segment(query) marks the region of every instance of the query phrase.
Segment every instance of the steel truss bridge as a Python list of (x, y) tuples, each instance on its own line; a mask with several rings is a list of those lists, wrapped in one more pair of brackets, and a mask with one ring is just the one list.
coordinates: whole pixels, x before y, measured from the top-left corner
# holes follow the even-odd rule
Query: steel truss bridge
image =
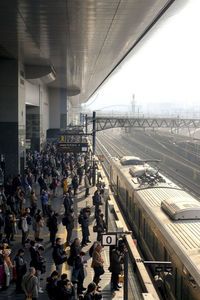
[(88, 125), (90, 125), (95, 120), (96, 126), (96, 131), (100, 131), (113, 128), (141, 128), (145, 129), (150, 128), (171, 128), (171, 130), (176, 129), (180, 129), (184, 128), (191, 129), (195, 129), (200, 128), (200, 119), (195, 119), (173, 118), (156, 118), (126, 117), (128, 116), (121, 117), (123, 116), (117, 117), (95, 117), (95, 119), (92, 116), (88, 116), (87, 119)]

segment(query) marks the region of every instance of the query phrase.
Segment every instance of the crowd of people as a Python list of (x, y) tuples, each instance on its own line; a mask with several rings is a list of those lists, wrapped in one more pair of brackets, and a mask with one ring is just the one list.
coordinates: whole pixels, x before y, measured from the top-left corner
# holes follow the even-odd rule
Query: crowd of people
[[(48, 247), (52, 247), (52, 261), (55, 265), (55, 269), (47, 279), (46, 290), (51, 300), (64, 299), (84, 299), (89, 300), (102, 298), (100, 286), (100, 276), (104, 274), (104, 264), (102, 256), (101, 236), (106, 226), (101, 208), (104, 190), (98, 186), (92, 198), (95, 209), (95, 224), (92, 230), (97, 233), (97, 238), (90, 248), (89, 253), (92, 259), (91, 266), (94, 270), (93, 282), (88, 285), (87, 290), (84, 286), (84, 282), (88, 258), (83, 248), (91, 243), (89, 227), (93, 220), (91, 216), (91, 207), (87, 206), (82, 209), (77, 217), (73, 209), (79, 185), (85, 184), (85, 198), (88, 197), (91, 185), (92, 173), (90, 154), (64, 153), (57, 150), (56, 144), (47, 144), (46, 149), (40, 153), (31, 151), (27, 155), (26, 167), (23, 173), (16, 176), (8, 176), (0, 189), (0, 289), (7, 289), (11, 282), (15, 280), (17, 293), (25, 293), (27, 298), (38, 299), (38, 294), (44, 292), (41, 286), (41, 280), (46, 271), (46, 260), (44, 256), (45, 248), (43, 244), (44, 236), (44, 230), (48, 229), (50, 235)], [(119, 290), (118, 276), (121, 271), (122, 253), (119, 249), (113, 249), (110, 256), (110, 267), (113, 292)], [(80, 225), (82, 232), (82, 242), (76, 237), (72, 242), (72, 233), (76, 219)], [(59, 218), (62, 218), (62, 223), (67, 232), (66, 242), (62, 245), (62, 239), (58, 237)], [(64, 212), (62, 216), (54, 209), (54, 203), (58, 197), (63, 199)], [(12, 244), (16, 233), (21, 233), (21, 247), (14, 253)], [(71, 280), (66, 273), (62, 273), (63, 265), (66, 261), (72, 270)], [(28, 235), (32, 232), (34, 238), (30, 240)], [(66, 246), (70, 247), (69, 256), (67, 255)], [(39, 192), (35, 193), (37, 185), (39, 185)], [(29, 259), (24, 259), (26, 253)], [(58, 194), (62, 188), (62, 195)]]

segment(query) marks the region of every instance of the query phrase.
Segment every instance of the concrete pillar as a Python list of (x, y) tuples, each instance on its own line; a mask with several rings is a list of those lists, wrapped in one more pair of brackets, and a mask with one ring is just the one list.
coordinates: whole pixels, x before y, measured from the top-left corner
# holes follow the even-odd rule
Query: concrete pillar
[(50, 104), (49, 113), (50, 129), (56, 129), (54, 128), (60, 129), (64, 129), (66, 128), (67, 120), (67, 96), (66, 89), (54, 88), (49, 88), (49, 100)]
[(38, 106), (26, 105), (26, 139), (30, 140), (31, 141), (30, 148), (31, 150), (35, 150), (40, 151), (40, 107)]
[(26, 115), (25, 111), (24, 88), (24, 81), (22, 76), (23, 72), (22, 68), (18, 60), (10, 59), (0, 59), (0, 127), (0, 153), (5, 156), (5, 169), (6, 175), (10, 174), (15, 175), (24, 169), (25, 157), (25, 119)]

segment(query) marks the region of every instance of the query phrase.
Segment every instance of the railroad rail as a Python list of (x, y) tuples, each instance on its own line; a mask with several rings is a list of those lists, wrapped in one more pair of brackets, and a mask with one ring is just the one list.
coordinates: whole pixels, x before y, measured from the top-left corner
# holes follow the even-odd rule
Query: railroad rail
[[(186, 162), (185, 157), (181, 163), (181, 157), (178, 155), (176, 159), (172, 157), (172, 153), (170, 154), (163, 151), (156, 150), (135, 139), (133, 141), (129, 138), (123, 137), (123, 142), (119, 139), (108, 133), (102, 135), (98, 137), (104, 146), (110, 154), (110, 157), (114, 156), (118, 157), (128, 155), (136, 155), (141, 157), (144, 159), (154, 159), (156, 158), (161, 159), (162, 162), (159, 165), (159, 169), (161, 173), (170, 178), (177, 184), (187, 191), (189, 193), (196, 197), (200, 197), (199, 184), (195, 183), (191, 178), (189, 173), (187, 177), (181, 174), (176, 170), (175, 163), (178, 163), (180, 167), (187, 168), (191, 169), (192, 174), (193, 170), (191, 166), (191, 162)], [(108, 169), (109, 162), (104, 162), (104, 168)], [(107, 155), (102, 148), (99, 150), (102, 154), (104, 151), (105, 157)], [(197, 170), (199, 174), (198, 168), (195, 172), (197, 177)], [(172, 165), (170, 168), (170, 164)]]

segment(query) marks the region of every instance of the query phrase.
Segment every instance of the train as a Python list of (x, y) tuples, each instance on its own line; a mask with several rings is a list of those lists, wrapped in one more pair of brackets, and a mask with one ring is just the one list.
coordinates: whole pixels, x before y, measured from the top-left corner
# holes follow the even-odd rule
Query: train
[[(160, 285), (160, 290), (164, 293), (165, 299), (180, 300), (193, 300), (200, 299), (200, 202), (158, 171), (158, 169), (150, 166), (149, 162), (143, 160), (138, 157), (130, 156), (120, 158), (112, 157), (110, 164), (110, 184), (126, 218), (132, 229), (142, 252), (145, 260), (152, 261), (170, 262), (171, 267), (170, 272), (166, 270), (164, 266), (160, 268), (151, 268), (153, 275), (158, 278), (164, 283)], [(164, 279), (170, 274), (171, 280)]]

